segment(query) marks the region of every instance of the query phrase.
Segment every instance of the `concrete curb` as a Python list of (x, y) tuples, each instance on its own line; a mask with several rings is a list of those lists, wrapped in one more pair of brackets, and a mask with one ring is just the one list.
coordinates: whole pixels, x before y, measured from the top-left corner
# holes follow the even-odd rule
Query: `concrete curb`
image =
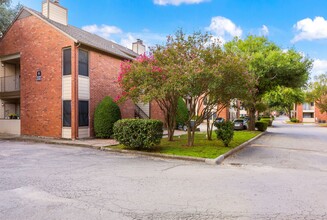
[(2, 140), (8, 140), (21, 141), (41, 143), (60, 145), (64, 145), (80, 147), (84, 147), (98, 150), (111, 152), (116, 153), (120, 153), (134, 155), (143, 156), (147, 156), (166, 159), (173, 159), (189, 161), (200, 162), (204, 162), (208, 164), (214, 165), (218, 165), (222, 163), (227, 157), (233, 154), (242, 149), (250, 143), (265, 134), (267, 133), (265, 132), (264, 132), (245, 142), (237, 147), (214, 159), (210, 159), (202, 158), (187, 156), (179, 156), (166, 154), (146, 152), (135, 151), (133, 150), (129, 150), (113, 149), (109, 147), (95, 146), (83, 144), (75, 143), (66, 143), (58, 142), (54, 140), (41, 139), (35, 138), (18, 137), (6, 138), (0, 138)]
[(50, 144), (57, 145), (63, 145), (79, 147), (89, 148), (92, 149), (101, 150), (101, 147), (97, 146), (87, 145), (88, 144), (70, 143), (64, 143), (51, 140), (47, 140), (46, 138), (39, 138), (41, 139), (33, 138), (17, 137), (14, 137), (10, 138), (0, 138), (0, 140), (13, 141), (29, 142), (40, 143)]
[(226, 158), (239, 151), (248, 145), (255, 140), (259, 138), (268, 132), (265, 131), (251, 139), (236, 147), (222, 155), (221, 155), (214, 159), (205, 159), (205, 163), (214, 165), (218, 165), (222, 163)]
[(161, 158), (168, 159), (173, 159), (189, 161), (201, 162), (205, 162), (206, 158), (202, 158), (187, 156), (180, 156), (164, 154), (147, 152), (142, 152), (138, 151), (128, 150), (113, 149), (109, 147), (97, 146), (75, 143), (64, 143), (53, 140), (48, 140), (45, 138), (38, 138), (18, 137), (13, 137), (9, 138), (0, 138), (0, 140), (22, 141), (25, 142), (44, 143), (48, 144), (61, 145), (65, 145), (72, 146), (89, 148), (98, 150), (111, 152), (114, 153), (120, 153), (132, 155), (144, 156)]
[(205, 162), (206, 159), (205, 158), (201, 158), (188, 156), (180, 156), (165, 154), (158, 153), (144, 152), (136, 151), (132, 150), (128, 150), (114, 149), (107, 147), (101, 147), (100, 150), (105, 151), (117, 153), (121, 153), (133, 155), (144, 156), (156, 157), (158, 158), (171, 159), (184, 160), (188, 161)]

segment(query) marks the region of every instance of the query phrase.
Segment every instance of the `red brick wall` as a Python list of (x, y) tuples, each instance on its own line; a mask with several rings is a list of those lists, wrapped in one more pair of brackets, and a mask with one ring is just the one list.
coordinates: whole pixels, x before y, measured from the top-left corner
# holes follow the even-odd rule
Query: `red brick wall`
[(158, 105), (155, 101), (154, 101), (150, 103), (150, 118), (153, 119), (162, 120), (160, 121), (164, 122), (164, 114)]
[[(16, 21), (0, 42), (0, 56), (12, 54), (20, 52), (21, 56), (20, 60), (21, 70), (21, 133), (25, 135), (61, 137), (62, 121), (61, 113), (62, 111), (62, 68), (61, 60), (62, 54), (62, 47), (73, 46), (73, 41), (52, 27), (36, 17), (31, 16), (26, 18)], [(42, 70), (42, 81), (36, 81), (36, 74), (37, 70)]]
[(326, 113), (321, 113), (319, 108), (315, 107), (315, 118), (317, 119), (316, 122), (318, 122), (322, 120), (326, 121), (327, 123), (327, 113), (325, 112)]
[(229, 120), (229, 108), (228, 107), (223, 109), (222, 110), (217, 117), (220, 117), (226, 119), (224, 120)]
[[(95, 109), (98, 104), (105, 96), (109, 96), (115, 99), (122, 92), (117, 82), (118, 76), (120, 69), (120, 64), (122, 61), (121, 59), (98, 52), (94, 51), (90, 51), (89, 56), (90, 74), (89, 72), (90, 80), (90, 120), (91, 136), (95, 135), (94, 134), (93, 126), (94, 122), (94, 115)], [(134, 112), (135, 106), (132, 101), (127, 101), (119, 105), (121, 110), (122, 116), (124, 118), (134, 118)]]
[(296, 107), (296, 117), (301, 123), (303, 120), (303, 105), (301, 104), (297, 104)]

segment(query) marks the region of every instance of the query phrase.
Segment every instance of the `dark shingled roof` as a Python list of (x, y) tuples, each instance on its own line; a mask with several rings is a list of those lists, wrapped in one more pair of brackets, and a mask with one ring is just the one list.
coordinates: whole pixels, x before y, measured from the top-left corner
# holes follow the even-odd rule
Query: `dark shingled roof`
[(105, 39), (97, 35), (88, 32), (76, 27), (69, 25), (64, 25), (54, 21), (46, 17), (39, 12), (29, 8), (25, 7), (24, 6), (22, 10), (26, 10), (32, 14), (33, 14), (49, 23), (54, 26), (61, 31), (65, 33), (72, 38), (73, 38), (76, 43), (80, 43), (100, 50), (117, 56), (123, 58), (129, 59), (133, 59), (138, 56), (138, 54), (131, 50), (125, 47), (108, 40)]

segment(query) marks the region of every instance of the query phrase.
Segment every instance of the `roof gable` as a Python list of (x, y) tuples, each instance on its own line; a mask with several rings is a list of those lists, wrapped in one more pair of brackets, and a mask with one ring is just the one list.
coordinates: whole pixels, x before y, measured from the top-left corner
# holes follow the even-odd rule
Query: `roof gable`
[[(39, 18), (49, 24), (56, 29), (71, 39), (76, 43), (79, 43), (104, 52), (126, 59), (133, 59), (139, 55), (131, 50), (121, 45), (115, 43), (111, 41), (105, 39), (97, 35), (88, 32), (74, 26), (68, 25), (64, 25), (60, 23), (54, 21), (42, 15), (42, 13), (26, 7), (23, 7), (14, 20), (11, 25), (17, 20), (25, 18), (33, 15)], [(8, 31), (10, 27), (6, 30)]]

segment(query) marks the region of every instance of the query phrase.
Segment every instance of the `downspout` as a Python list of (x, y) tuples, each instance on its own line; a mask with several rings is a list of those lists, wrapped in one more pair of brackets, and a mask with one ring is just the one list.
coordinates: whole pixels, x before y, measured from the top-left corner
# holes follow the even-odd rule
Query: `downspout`
[(74, 45), (74, 71), (72, 81), (73, 85), (72, 86), (73, 91), (72, 94), (72, 110), (74, 110), (72, 113), (73, 120), (72, 127), (72, 139), (74, 140), (78, 138), (78, 48), (79, 48), (81, 44), (80, 42), (76, 42)]
[(79, 100), (78, 93), (79, 95), (78, 84), (79, 83), (78, 80), (79, 75), (78, 70), (78, 61), (79, 59), (78, 54), (78, 50), (81, 45), (81, 43), (79, 42), (77, 42), (75, 53), (75, 86), (75, 92), (76, 90), (75, 97), (75, 111), (76, 111), (75, 115), (76, 125), (75, 123), (76, 131), (76, 138), (80, 137), (79, 136), (78, 130), (79, 126), (78, 121), (79, 123), (78, 116), (79, 116), (78, 113), (79, 111), (78, 106)]

